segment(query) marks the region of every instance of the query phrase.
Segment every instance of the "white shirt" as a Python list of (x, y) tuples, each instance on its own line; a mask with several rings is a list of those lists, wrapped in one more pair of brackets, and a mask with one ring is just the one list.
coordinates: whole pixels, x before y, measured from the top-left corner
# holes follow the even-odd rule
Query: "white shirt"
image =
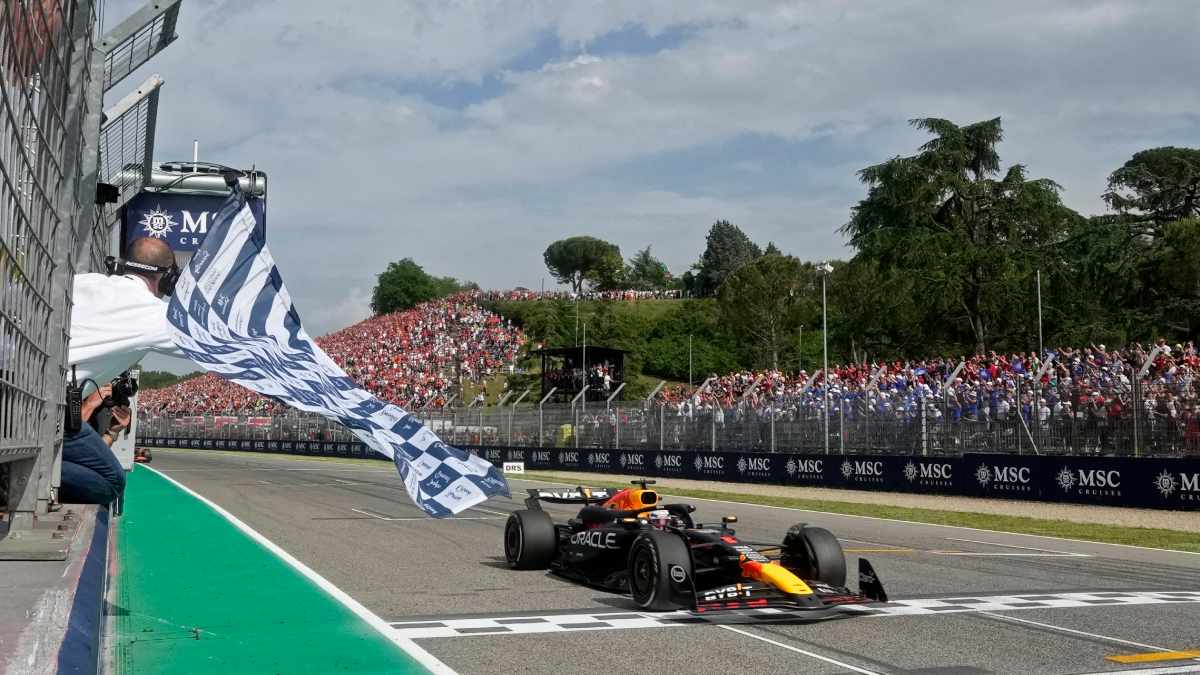
[[(168, 303), (153, 296), (143, 278), (131, 275), (117, 276), (90, 273), (75, 275), (73, 285), (73, 305), (68, 352), (68, 380), (71, 376), (70, 367), (75, 365), (79, 384), (83, 385), (86, 377), (102, 386), (140, 361), (147, 353), (152, 352), (178, 357), (184, 356), (172, 339), (167, 320)], [(85, 397), (93, 388), (89, 382), (84, 388)]]

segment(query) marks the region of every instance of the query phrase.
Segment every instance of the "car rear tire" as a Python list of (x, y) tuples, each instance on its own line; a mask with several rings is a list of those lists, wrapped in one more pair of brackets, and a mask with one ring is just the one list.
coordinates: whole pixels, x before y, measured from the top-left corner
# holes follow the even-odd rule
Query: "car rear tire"
[(548, 568), (556, 551), (557, 535), (554, 525), (548, 514), (539, 510), (522, 509), (511, 513), (506, 523), (504, 534), (504, 549), (506, 561), (511, 568), (525, 570), (536, 570)]
[(783, 563), (804, 579), (818, 581), (835, 587), (844, 587), (846, 582), (846, 564), (845, 555), (840, 543), (834, 535), (827, 529), (799, 524), (789, 529), (783, 544)]
[[(643, 609), (654, 611), (669, 611), (682, 608), (686, 603), (680, 600), (690, 594), (690, 577), (692, 573), (692, 565), (687, 545), (680, 536), (657, 530), (650, 530), (640, 535), (631, 545), (629, 560), (629, 588), (634, 601)], [(682, 590), (685, 586), (689, 589), (686, 595)]]

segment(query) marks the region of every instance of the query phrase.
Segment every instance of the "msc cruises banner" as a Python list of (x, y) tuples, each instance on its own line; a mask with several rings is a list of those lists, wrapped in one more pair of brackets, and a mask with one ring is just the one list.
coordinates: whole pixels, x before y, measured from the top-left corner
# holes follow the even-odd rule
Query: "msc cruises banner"
[[(219, 210), (227, 200), (227, 195), (206, 195), (171, 193), (141, 192), (128, 202), (125, 208), (123, 223), (123, 241), (125, 245), (138, 238), (147, 237), (162, 239), (176, 252), (194, 252), (199, 248), (213, 224)], [(248, 197), (247, 202), (259, 223), (265, 228), (265, 199)]]
[[(1152, 458), (994, 454), (967, 454), (960, 456), (844, 455), (666, 450), (512, 447), (488, 446), (463, 446), (497, 466), (505, 462), (524, 462), (527, 470), (574, 471), (702, 480), (950, 495), (1179, 510), (1200, 510), (1200, 458)], [(361, 443), (345, 442), (139, 437), (139, 445), (200, 449), (204, 448), (357, 457), (372, 455)]]

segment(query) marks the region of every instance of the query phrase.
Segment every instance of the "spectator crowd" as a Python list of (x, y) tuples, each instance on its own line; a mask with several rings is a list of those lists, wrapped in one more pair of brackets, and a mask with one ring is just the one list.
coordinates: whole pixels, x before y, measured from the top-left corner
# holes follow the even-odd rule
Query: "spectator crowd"
[(669, 290), (631, 290), (585, 291), (578, 294), (572, 291), (536, 291), (519, 288), (512, 290), (475, 291), (475, 297), (487, 301), (523, 301), (556, 300), (568, 301), (583, 300), (624, 301), (630, 302), (641, 300), (677, 299), (689, 297), (685, 291), (675, 289)]
[[(508, 321), (478, 306), (471, 294), (465, 293), (422, 304), (408, 311), (377, 316), (317, 339), (316, 343), (358, 383), (382, 399), (411, 408), (444, 404), (459, 388), (459, 379), (477, 384), (504, 368), (510, 368), (525, 340), (524, 335)], [(215, 375), (205, 374), (163, 389), (142, 391), (138, 406), (147, 413), (177, 415), (230, 414), (237, 415), (268, 414), (282, 410), (284, 406)]]
[[(1125, 349), (1107, 349), (1105, 345), (1049, 350), (1042, 357), (1036, 353), (982, 354), (964, 358), (936, 358), (831, 366), (828, 379), (819, 371), (789, 375), (779, 371), (740, 372), (710, 377), (701, 387), (667, 386), (656, 397), (682, 417), (715, 414), (723, 421), (727, 410), (740, 418), (750, 411), (772, 413), (789, 420), (822, 416), (826, 399), (832, 415), (851, 422), (866, 418), (910, 420), (921, 418), (928, 422), (1023, 423), (1029, 437), (1062, 428), (1099, 430), (1091, 436), (1099, 445), (1136, 411), (1148, 426), (1144, 431), (1182, 439), (1190, 450), (1200, 449), (1200, 357), (1193, 343), (1169, 345), (1163, 339), (1154, 345), (1131, 344)], [(1134, 381), (1144, 366), (1148, 366), (1136, 389)]]

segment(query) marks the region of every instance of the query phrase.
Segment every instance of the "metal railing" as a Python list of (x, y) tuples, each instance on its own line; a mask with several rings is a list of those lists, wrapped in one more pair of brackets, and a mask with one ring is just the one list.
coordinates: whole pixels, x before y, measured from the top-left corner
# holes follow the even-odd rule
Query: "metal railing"
[(98, 40), (96, 30), (105, 0), (8, 0), (0, 4), (0, 468), (0, 510), (7, 513), (8, 534), (30, 531), (38, 514), (47, 514), (59, 473), (73, 276), (78, 272), (95, 271), (111, 245), (115, 208), (144, 185), (144, 179), (118, 184), (120, 195), (109, 214), (97, 207), (97, 182), (114, 180), (113, 166), (101, 166), (101, 132), (107, 131), (104, 164), (141, 162), (152, 153), (156, 90), (125, 97), (126, 105), (104, 124), (103, 93), (172, 41), (180, 1), (150, 2)]
[[(462, 445), (783, 452), (824, 453), (824, 416), (821, 408), (748, 406), (708, 409), (657, 403), (627, 402), (600, 406), (503, 406), (425, 410), (412, 412), (448, 443)], [(879, 414), (856, 402), (832, 400), (829, 421), (829, 453), (949, 455), (978, 452), (1026, 454), (1200, 456), (1200, 421), (1172, 418), (1145, 411), (1113, 417), (1084, 414), (1040, 420), (1029, 414), (947, 417), (933, 400), (919, 401), (906, 410)], [(338, 424), (317, 416), (291, 413), (271, 417), (221, 416), (171, 416), (142, 414), (141, 434), (160, 437), (325, 441), (354, 441), (355, 437)]]
[(30, 1), (0, 3), (0, 463), (8, 463), (6, 484), (0, 487), (6, 494), (10, 529), (29, 528), (36, 512), (44, 512), (50, 500), (49, 487), (61, 441), (65, 352), (71, 304), (71, 280), (77, 266), (75, 226), (92, 201), (79, 187), (86, 150), (85, 119), (99, 112), (86, 95), (91, 77), (89, 66), (96, 25), (96, 3), (91, 0)]

